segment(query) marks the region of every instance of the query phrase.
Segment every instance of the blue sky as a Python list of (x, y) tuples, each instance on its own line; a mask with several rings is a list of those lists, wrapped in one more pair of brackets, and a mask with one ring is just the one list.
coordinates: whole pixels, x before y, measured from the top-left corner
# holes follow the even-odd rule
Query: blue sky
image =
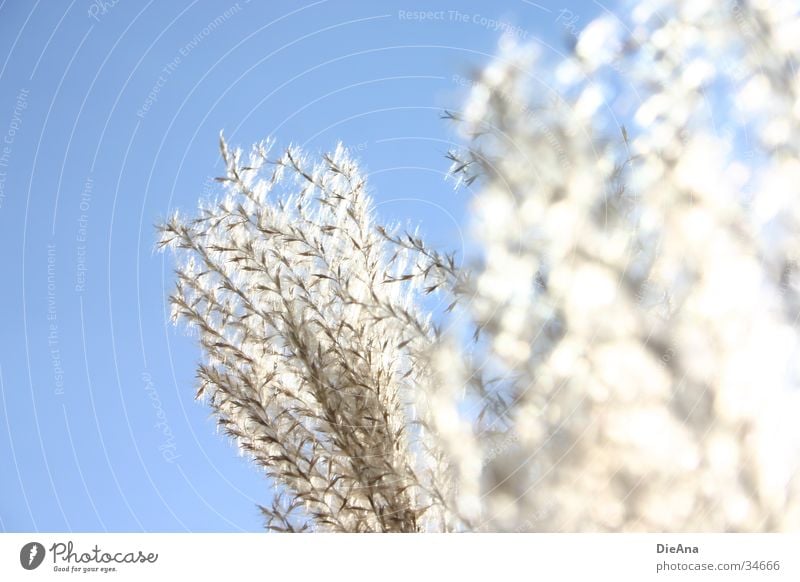
[[(166, 299), (172, 284), (170, 256), (154, 253), (154, 224), (176, 208), (189, 212), (211, 191), (211, 178), (221, 172), (216, 139), (222, 129), (231, 143), (245, 146), (271, 135), (281, 144), (298, 143), (313, 151), (330, 149), (341, 139), (355, 151), (367, 170), (380, 215), (417, 224), (432, 244), (460, 248), (466, 198), (444, 182), (445, 154), (455, 136), (438, 114), (461, 105), (466, 89), (459, 82), (494, 53), (502, 21), (523, 40), (545, 42), (545, 54), (555, 58), (570, 34), (603, 10), (600, 5), (588, 1), (382, 2), (323, 0), (315, 2), (134, 2), (123, 0), (57, 2), (0, 0), (0, 238), (6, 262), (0, 299), (0, 531), (260, 531), (263, 524), (256, 505), (269, 502), (268, 481), (217, 431), (207, 408), (194, 400), (194, 369), (200, 353), (193, 339), (167, 321)], [(420, 21), (416, 11), (432, 13)]]

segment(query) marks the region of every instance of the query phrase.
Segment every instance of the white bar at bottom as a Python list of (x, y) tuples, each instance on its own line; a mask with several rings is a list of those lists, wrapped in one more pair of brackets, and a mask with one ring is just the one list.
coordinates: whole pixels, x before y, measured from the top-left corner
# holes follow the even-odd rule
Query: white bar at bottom
[(9, 533), (0, 535), (0, 581), (33, 580), (177, 580), (250, 580), (255, 579), (289, 581), (347, 582), (389, 580), (457, 580), (584, 580), (609, 579), (619, 582), (657, 580), (699, 580), (800, 581), (800, 534), (519, 534), (386, 534), (356, 535), (334, 534), (193, 534)]

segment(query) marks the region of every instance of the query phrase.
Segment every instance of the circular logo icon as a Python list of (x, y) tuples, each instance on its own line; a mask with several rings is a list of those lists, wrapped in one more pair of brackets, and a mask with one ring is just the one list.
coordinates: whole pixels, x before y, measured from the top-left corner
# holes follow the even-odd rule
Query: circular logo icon
[(45, 557), (45, 549), (43, 545), (37, 542), (29, 542), (23, 546), (20, 552), (20, 562), (23, 568), (27, 570), (32, 570), (41, 565)]

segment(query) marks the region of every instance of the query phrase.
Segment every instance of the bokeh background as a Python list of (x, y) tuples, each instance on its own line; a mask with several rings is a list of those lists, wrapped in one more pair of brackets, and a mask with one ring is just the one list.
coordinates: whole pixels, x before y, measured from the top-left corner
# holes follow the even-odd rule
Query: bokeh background
[(195, 340), (169, 322), (167, 299), (173, 283), (171, 257), (154, 252), (155, 224), (176, 209), (191, 213), (200, 199), (214, 195), (214, 177), (222, 172), (217, 145), (220, 129), (231, 144), (244, 146), (272, 135), (280, 146), (297, 143), (311, 152), (326, 151), (342, 140), (362, 162), (382, 218), (417, 225), (432, 244), (455, 250), (463, 248), (466, 196), (445, 180), (447, 151), (458, 141), (451, 125), (439, 118), (444, 109), (457, 110), (466, 96), (472, 71), (491, 60), (502, 34), (540, 44), (545, 59), (567, 52), (580, 29), (601, 12), (615, 9), (595, 2), (506, 0), (494, 2), (363, 1), (137, 2), (122, 0), (22, 1), (0, 1), (0, 241), (4, 255), (0, 307), (0, 531), (260, 531), (263, 523), (256, 504), (267, 504), (271, 494), (267, 480), (218, 432), (207, 408), (194, 400), (194, 371), (200, 352)]

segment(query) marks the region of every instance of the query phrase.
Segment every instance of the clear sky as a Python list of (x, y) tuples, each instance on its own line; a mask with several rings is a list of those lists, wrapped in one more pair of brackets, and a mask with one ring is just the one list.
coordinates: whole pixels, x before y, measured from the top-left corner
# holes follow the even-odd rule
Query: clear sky
[(171, 256), (154, 253), (154, 224), (177, 208), (191, 213), (221, 171), (216, 138), (222, 128), (231, 144), (244, 146), (271, 135), (282, 145), (300, 143), (313, 152), (333, 148), (339, 139), (356, 151), (367, 172), (382, 217), (415, 223), (433, 244), (459, 249), (466, 199), (443, 180), (454, 132), (439, 116), (443, 108), (457, 109), (465, 96), (464, 80), (492, 55), (503, 27), (525, 41), (542, 41), (548, 59), (565, 51), (569, 38), (605, 8), (591, 1), (343, 1), (135, 2), (131, 0), (0, 0), (0, 241), (5, 254), (0, 299), (0, 531), (259, 531), (263, 524), (256, 505), (270, 501), (268, 482), (217, 430), (206, 406), (194, 400), (194, 370), (200, 354), (194, 339), (168, 322), (166, 300), (172, 285)]

